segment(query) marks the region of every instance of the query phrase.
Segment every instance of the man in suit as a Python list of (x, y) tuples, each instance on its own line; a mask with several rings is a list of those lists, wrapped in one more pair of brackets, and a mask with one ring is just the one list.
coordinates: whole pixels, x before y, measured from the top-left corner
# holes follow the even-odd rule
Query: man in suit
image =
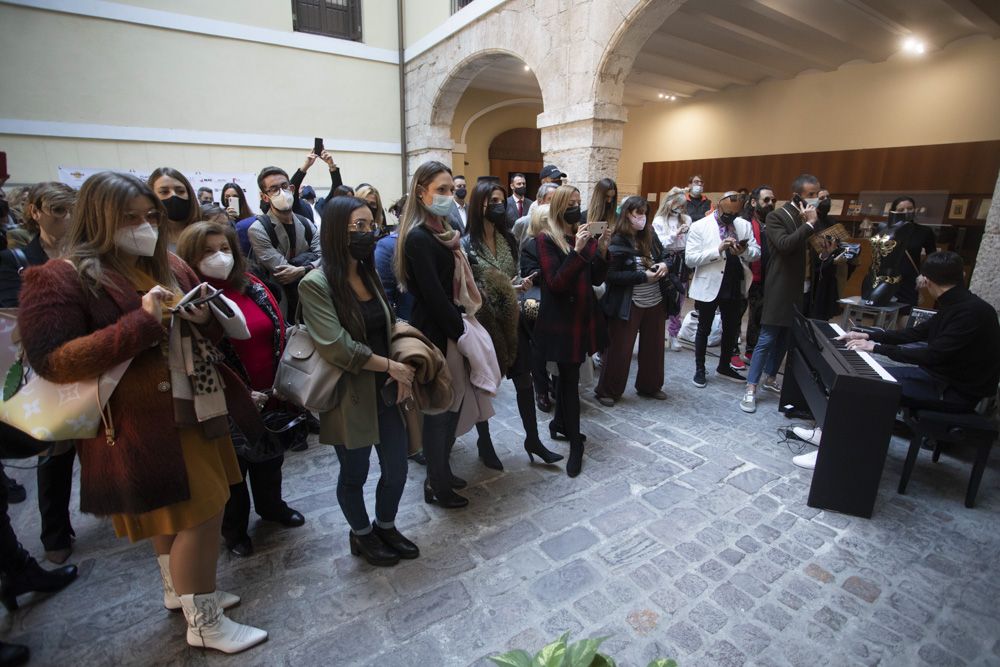
[(792, 184), (793, 198), (783, 206), (767, 214), (764, 229), (768, 251), (768, 261), (765, 273), (760, 335), (751, 359), (746, 388), (740, 407), (744, 412), (751, 413), (756, 411), (756, 390), (763, 374), (765, 389), (781, 394), (775, 376), (785, 355), (795, 307), (802, 304), (806, 267), (806, 253), (810, 237), (815, 233), (818, 221), (817, 204), (821, 186), (817, 176), (802, 173)]
[(462, 175), (458, 175), (453, 178), (455, 189), (454, 206), (450, 214), (452, 221), (452, 226), (464, 233), (468, 218), (467, 198), (467, 189), (466, 178)]
[(510, 186), (511, 196), (507, 199), (506, 214), (508, 229), (513, 228), (514, 223), (520, 218), (528, 214), (529, 208), (532, 204), (532, 200), (526, 198), (526, 180), (524, 175), (520, 173), (515, 173), (511, 179)]
[[(737, 216), (742, 209), (742, 202), (738, 192), (730, 191), (723, 196), (717, 209), (691, 225), (685, 247), (685, 263), (695, 270), (688, 293), (694, 300), (698, 315), (698, 325), (695, 341), (696, 369), (693, 382), (699, 388), (706, 387), (705, 358), (708, 339), (716, 311), (721, 311), (722, 327), (721, 352), (733, 350), (739, 333), (742, 301), (746, 297), (753, 278), (749, 264), (759, 258), (760, 250), (749, 222)], [(729, 366), (729, 354), (720, 354), (716, 375), (741, 384), (746, 378)]]

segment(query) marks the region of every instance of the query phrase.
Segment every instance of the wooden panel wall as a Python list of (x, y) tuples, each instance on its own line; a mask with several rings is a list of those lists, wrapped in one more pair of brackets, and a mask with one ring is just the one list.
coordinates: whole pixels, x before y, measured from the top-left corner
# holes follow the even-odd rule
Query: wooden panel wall
[(644, 163), (642, 177), (642, 194), (664, 192), (676, 185), (685, 187), (691, 174), (701, 173), (708, 191), (722, 191), (744, 187), (751, 189), (765, 183), (773, 186), (779, 198), (787, 198), (793, 178), (804, 172), (815, 174), (836, 196), (875, 190), (947, 190), (955, 197), (992, 196), (1000, 166), (1000, 141), (835, 151)]

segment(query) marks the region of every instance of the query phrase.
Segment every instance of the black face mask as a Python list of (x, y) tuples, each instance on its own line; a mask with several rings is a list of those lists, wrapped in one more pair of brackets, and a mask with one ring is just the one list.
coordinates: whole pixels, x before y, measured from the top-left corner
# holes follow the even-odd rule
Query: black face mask
[(563, 216), (566, 222), (574, 225), (579, 223), (581, 219), (581, 208), (578, 206), (571, 206), (566, 209)]
[(519, 197), (524, 197), (526, 193), (526, 186), (520, 186), (522, 187), (517, 187), (513, 189), (513, 192)]
[(817, 212), (819, 216), (825, 217), (829, 214), (831, 207), (832, 203), (831, 199), (827, 198), (819, 202), (817, 206)]
[(488, 204), (485, 213), (486, 219), (495, 225), (499, 226), (506, 222), (506, 207), (504, 202), (497, 202)]
[(913, 222), (915, 219), (915, 211), (908, 211), (906, 212), (890, 212), (888, 220), (891, 225), (907, 222)]
[(369, 204), (367, 205), (370, 211), (372, 212), (373, 218), (376, 217), (377, 206), (375, 205)]
[(464, 200), (467, 194), (467, 188), (463, 187), (455, 189), (455, 195), (457, 199)]
[(351, 231), (349, 238), (349, 252), (354, 259), (361, 261), (370, 257), (376, 241), (374, 232), (369, 232)]
[(186, 220), (191, 210), (191, 199), (183, 199), (176, 195), (173, 195), (167, 199), (161, 201), (166, 210), (168, 219), (175, 222), (182, 222)]
[(727, 213), (721, 212), (719, 217), (722, 223), (728, 226), (733, 225), (736, 218), (738, 214), (732, 213)]

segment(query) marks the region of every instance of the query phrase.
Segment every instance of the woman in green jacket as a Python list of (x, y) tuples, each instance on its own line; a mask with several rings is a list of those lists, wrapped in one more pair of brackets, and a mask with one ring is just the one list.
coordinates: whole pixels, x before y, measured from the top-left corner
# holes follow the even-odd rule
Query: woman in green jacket
[[(394, 521), (407, 476), (407, 441), (398, 406), (409, 400), (414, 372), (408, 365), (391, 360), (389, 348), (393, 316), (375, 270), (373, 252), (375, 243), (373, 215), (364, 200), (341, 196), (327, 202), (322, 215), (321, 235), (322, 269), (311, 271), (300, 281), (299, 292), (303, 319), (321, 357), (345, 371), (335, 390), (338, 398), (334, 408), (320, 415), (320, 443), (333, 444), (341, 465), (337, 489), (338, 501), (351, 528), (349, 539), (351, 552), (378, 566), (393, 566), (401, 559), (417, 558), (420, 550), (394, 527)], [(363, 496), (373, 445), (377, 451), (382, 473), (376, 491), (375, 522), (370, 523)]]

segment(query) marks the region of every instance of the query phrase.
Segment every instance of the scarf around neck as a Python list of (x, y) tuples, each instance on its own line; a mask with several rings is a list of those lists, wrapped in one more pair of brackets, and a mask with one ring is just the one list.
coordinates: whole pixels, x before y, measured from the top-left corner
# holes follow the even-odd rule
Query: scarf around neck
[(455, 263), (452, 298), (455, 304), (463, 307), (467, 315), (474, 316), (482, 304), (482, 297), (475, 282), (471, 266), (461, 248), (460, 236), (457, 230), (451, 229), (445, 229), (441, 221), (436, 219), (424, 221), (424, 225), (436, 240), (452, 252)]

